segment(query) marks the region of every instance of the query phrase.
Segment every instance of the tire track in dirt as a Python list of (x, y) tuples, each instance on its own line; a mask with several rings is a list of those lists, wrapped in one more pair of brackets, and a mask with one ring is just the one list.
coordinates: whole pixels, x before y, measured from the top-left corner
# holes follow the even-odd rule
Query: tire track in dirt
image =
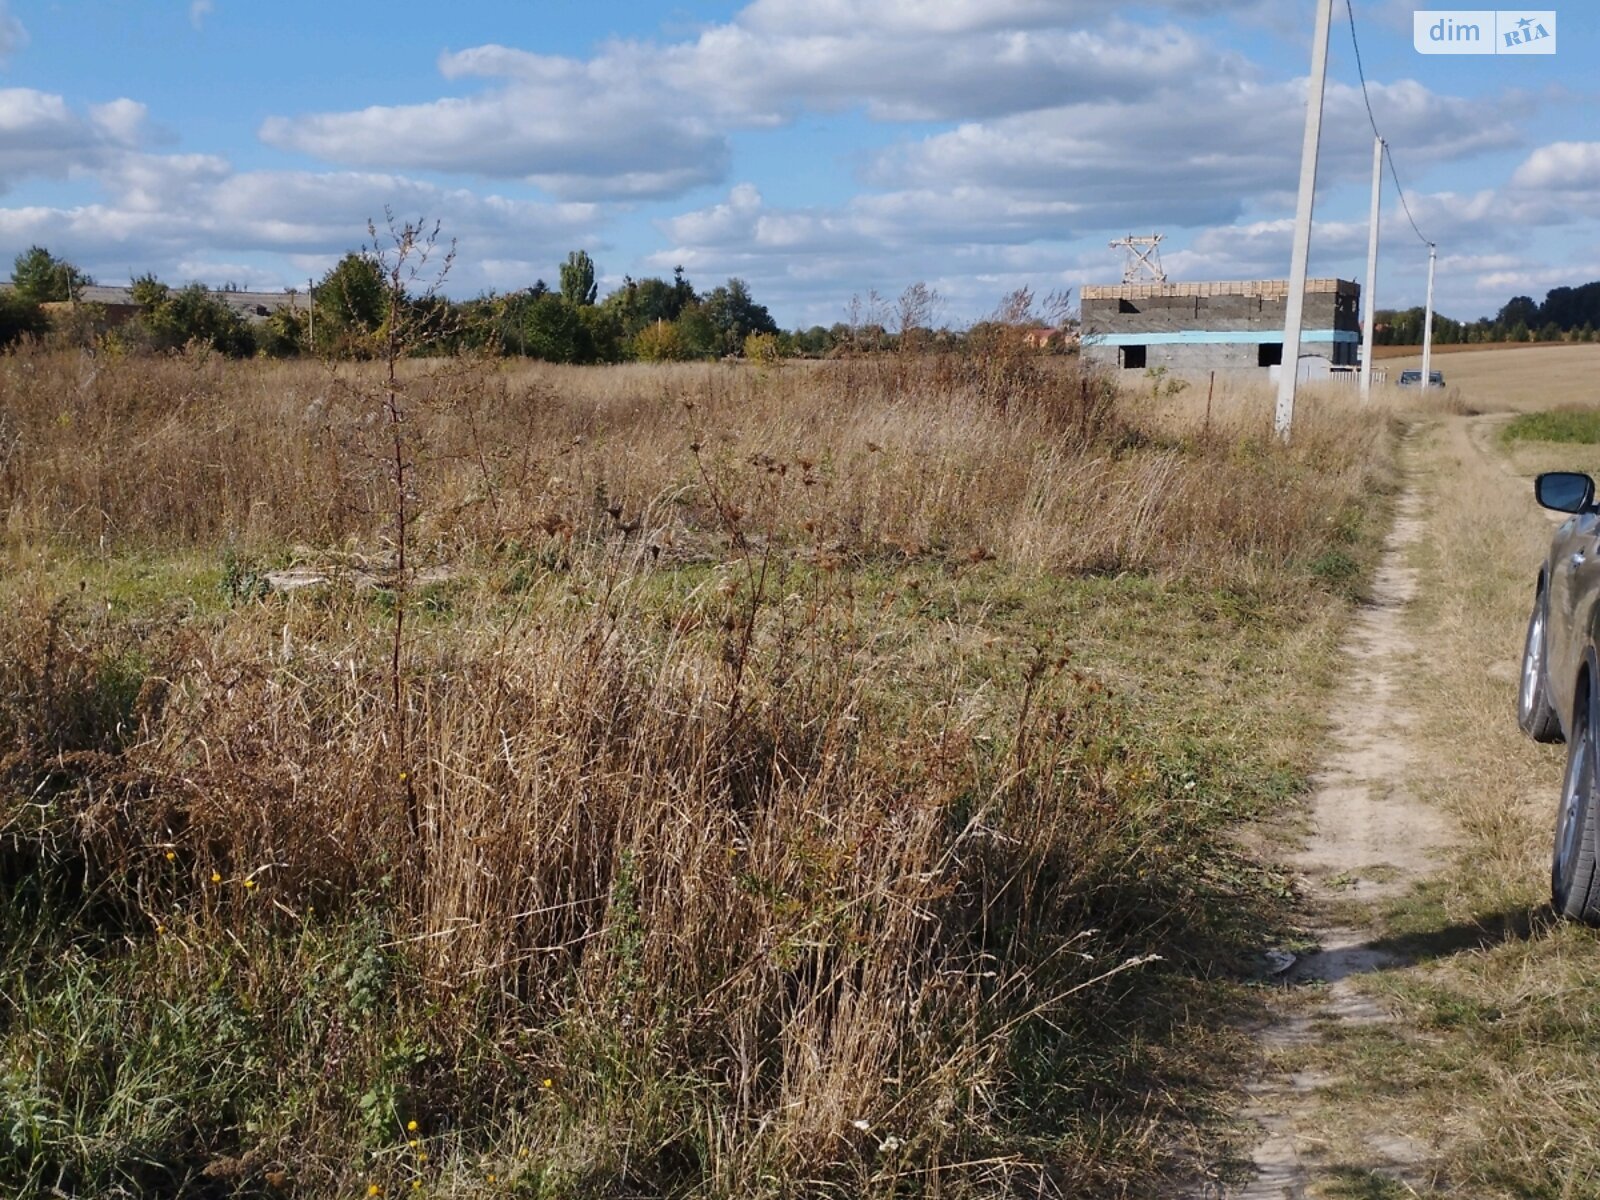
[[(1354, 981), (1363, 974), (1409, 966), (1392, 947), (1383, 946), (1378, 930), (1350, 916), (1351, 911), (1404, 893), (1439, 868), (1454, 836), (1446, 816), (1407, 793), (1405, 781), (1414, 757), (1405, 736), (1413, 718), (1406, 704), (1407, 664), (1418, 652), (1403, 618), (1418, 589), (1418, 572), (1407, 564), (1409, 552), (1426, 534), (1422, 496), (1415, 485), (1417, 441), (1411, 436), (1402, 447), (1401, 462), (1411, 482), (1402, 493), (1368, 601), (1359, 610), (1343, 647), (1347, 667), (1329, 709), (1329, 751), (1314, 781), (1309, 835), (1303, 848), (1290, 858), (1308, 902), (1319, 950), (1302, 958), (1284, 975), (1284, 990), (1273, 1001), (1274, 1016), (1255, 1034), (1267, 1057), (1267, 1072), (1250, 1085), (1246, 1115), (1260, 1130), (1247, 1164), (1254, 1177), (1235, 1185), (1214, 1184), (1192, 1195), (1198, 1200), (1296, 1200), (1310, 1195), (1321, 1171), (1333, 1165), (1319, 1161), (1318, 1092), (1335, 1080), (1286, 1065), (1299, 1050), (1325, 1042), (1339, 1025), (1386, 1023), (1390, 1016), (1362, 994)], [(1371, 1131), (1364, 1139), (1368, 1162), (1339, 1164), (1406, 1180), (1419, 1175), (1427, 1150), (1399, 1134)]]

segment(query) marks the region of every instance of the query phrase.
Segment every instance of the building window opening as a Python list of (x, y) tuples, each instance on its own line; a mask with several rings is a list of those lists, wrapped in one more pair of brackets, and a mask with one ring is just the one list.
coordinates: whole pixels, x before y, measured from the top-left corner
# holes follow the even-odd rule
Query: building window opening
[(1130, 345), (1122, 347), (1122, 368), (1128, 370), (1141, 370), (1147, 367), (1147, 347), (1143, 345)]
[(1264, 367), (1281, 366), (1283, 361), (1283, 343), (1263, 343), (1258, 348), (1258, 367)]
[(1138, 314), (1141, 310), (1127, 299), (1120, 299), (1118, 311), (1122, 314)]

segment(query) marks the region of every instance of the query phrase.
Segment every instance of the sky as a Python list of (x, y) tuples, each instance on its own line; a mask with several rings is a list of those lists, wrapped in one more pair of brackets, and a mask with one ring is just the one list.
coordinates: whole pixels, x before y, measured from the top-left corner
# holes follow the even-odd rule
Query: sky
[[(637, 0), (474, 0), (455, 3), (270, 0), (0, 0), (0, 262), (38, 243), (112, 284), (149, 271), (169, 281), (299, 288), (367, 239), (368, 219), (436, 219), (459, 251), (444, 288), (458, 297), (552, 281), (570, 249), (587, 249), (599, 267), (602, 289), (681, 266), (702, 291), (737, 275), (787, 328), (844, 320), (854, 295), (893, 297), (919, 281), (939, 292), (941, 323), (960, 325), (989, 313), (1020, 286), (1041, 296), (1122, 278), (1115, 237), (1161, 233), (1166, 274), (1179, 281), (1287, 276), (1316, 0), (799, 0), (650, 4)], [(1600, 4), (1559, 7), (1555, 56), (1423, 56), (1412, 45), (1412, 2), (1352, 0), (1374, 114), (1391, 147), (1417, 228), (1439, 247), (1438, 310), (1464, 320), (1494, 313), (1509, 297), (1600, 278)], [(1311, 273), (1363, 278), (1373, 133), (1360, 90), (1345, 0), (1336, 0)], [(1428, 253), (1390, 182), (1386, 189), (1379, 307), (1422, 303)]]

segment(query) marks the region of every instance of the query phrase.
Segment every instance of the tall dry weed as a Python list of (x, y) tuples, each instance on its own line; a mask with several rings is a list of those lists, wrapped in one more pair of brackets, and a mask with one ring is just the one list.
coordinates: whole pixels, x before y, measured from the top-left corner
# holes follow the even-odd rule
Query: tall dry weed
[[(1118, 400), (1106, 382), (1081, 377), (1069, 361), (1029, 357), (1008, 365), (952, 358), (861, 360), (760, 372), (725, 366), (627, 367), (606, 371), (453, 362), (406, 364), (404, 385), (415, 452), (412, 532), (423, 560), (452, 561), (498, 545), (599, 544), (625, 526), (672, 560), (712, 557), (722, 525), (688, 446), (731, 482), (765, 459), (797, 465), (811, 483), (776, 507), (755, 488), (729, 482), (747, 525), (795, 544), (814, 544), (821, 529), (834, 550), (855, 559), (1004, 553), (1012, 564), (1045, 571), (1168, 571), (1225, 578), (1280, 569), (1306, 545), (1306, 529), (1363, 495), (1383, 428), (1347, 403), (1308, 404), (1293, 448), (1272, 446), (1266, 411), (1201, 425), (1192, 405), (1181, 421)], [(5, 525), (12, 542), (67, 537), (85, 546), (212, 545), (279, 553), (287, 545), (392, 558), (383, 435), (358, 387), (316, 365), (96, 359), (26, 352), (0, 362), (0, 427), (7, 431), (0, 489), (10, 499)], [(973, 372), (1006, 371), (1002, 392)]]

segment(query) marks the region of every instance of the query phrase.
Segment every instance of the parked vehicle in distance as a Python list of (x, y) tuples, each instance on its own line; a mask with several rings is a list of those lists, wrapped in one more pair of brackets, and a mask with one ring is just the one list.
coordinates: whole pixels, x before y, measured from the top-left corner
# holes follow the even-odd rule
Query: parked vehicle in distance
[[(1404, 387), (1420, 386), (1422, 379), (1422, 372), (1418, 370), (1403, 370), (1400, 375), (1397, 386)], [(1429, 387), (1442, 388), (1446, 386), (1443, 374), (1439, 371), (1431, 371)]]
[(1600, 507), (1595, 504), (1596, 484), (1589, 476), (1568, 471), (1540, 475), (1535, 482), (1536, 497), (1541, 507), (1570, 515), (1553, 535), (1547, 558), (1540, 570), (1526, 636), (1518, 698), (1518, 725), (1537, 742), (1567, 742), (1567, 764), (1556, 816), (1551, 873), (1552, 904), (1559, 914), (1600, 925), (1600, 724), (1600, 523)]

